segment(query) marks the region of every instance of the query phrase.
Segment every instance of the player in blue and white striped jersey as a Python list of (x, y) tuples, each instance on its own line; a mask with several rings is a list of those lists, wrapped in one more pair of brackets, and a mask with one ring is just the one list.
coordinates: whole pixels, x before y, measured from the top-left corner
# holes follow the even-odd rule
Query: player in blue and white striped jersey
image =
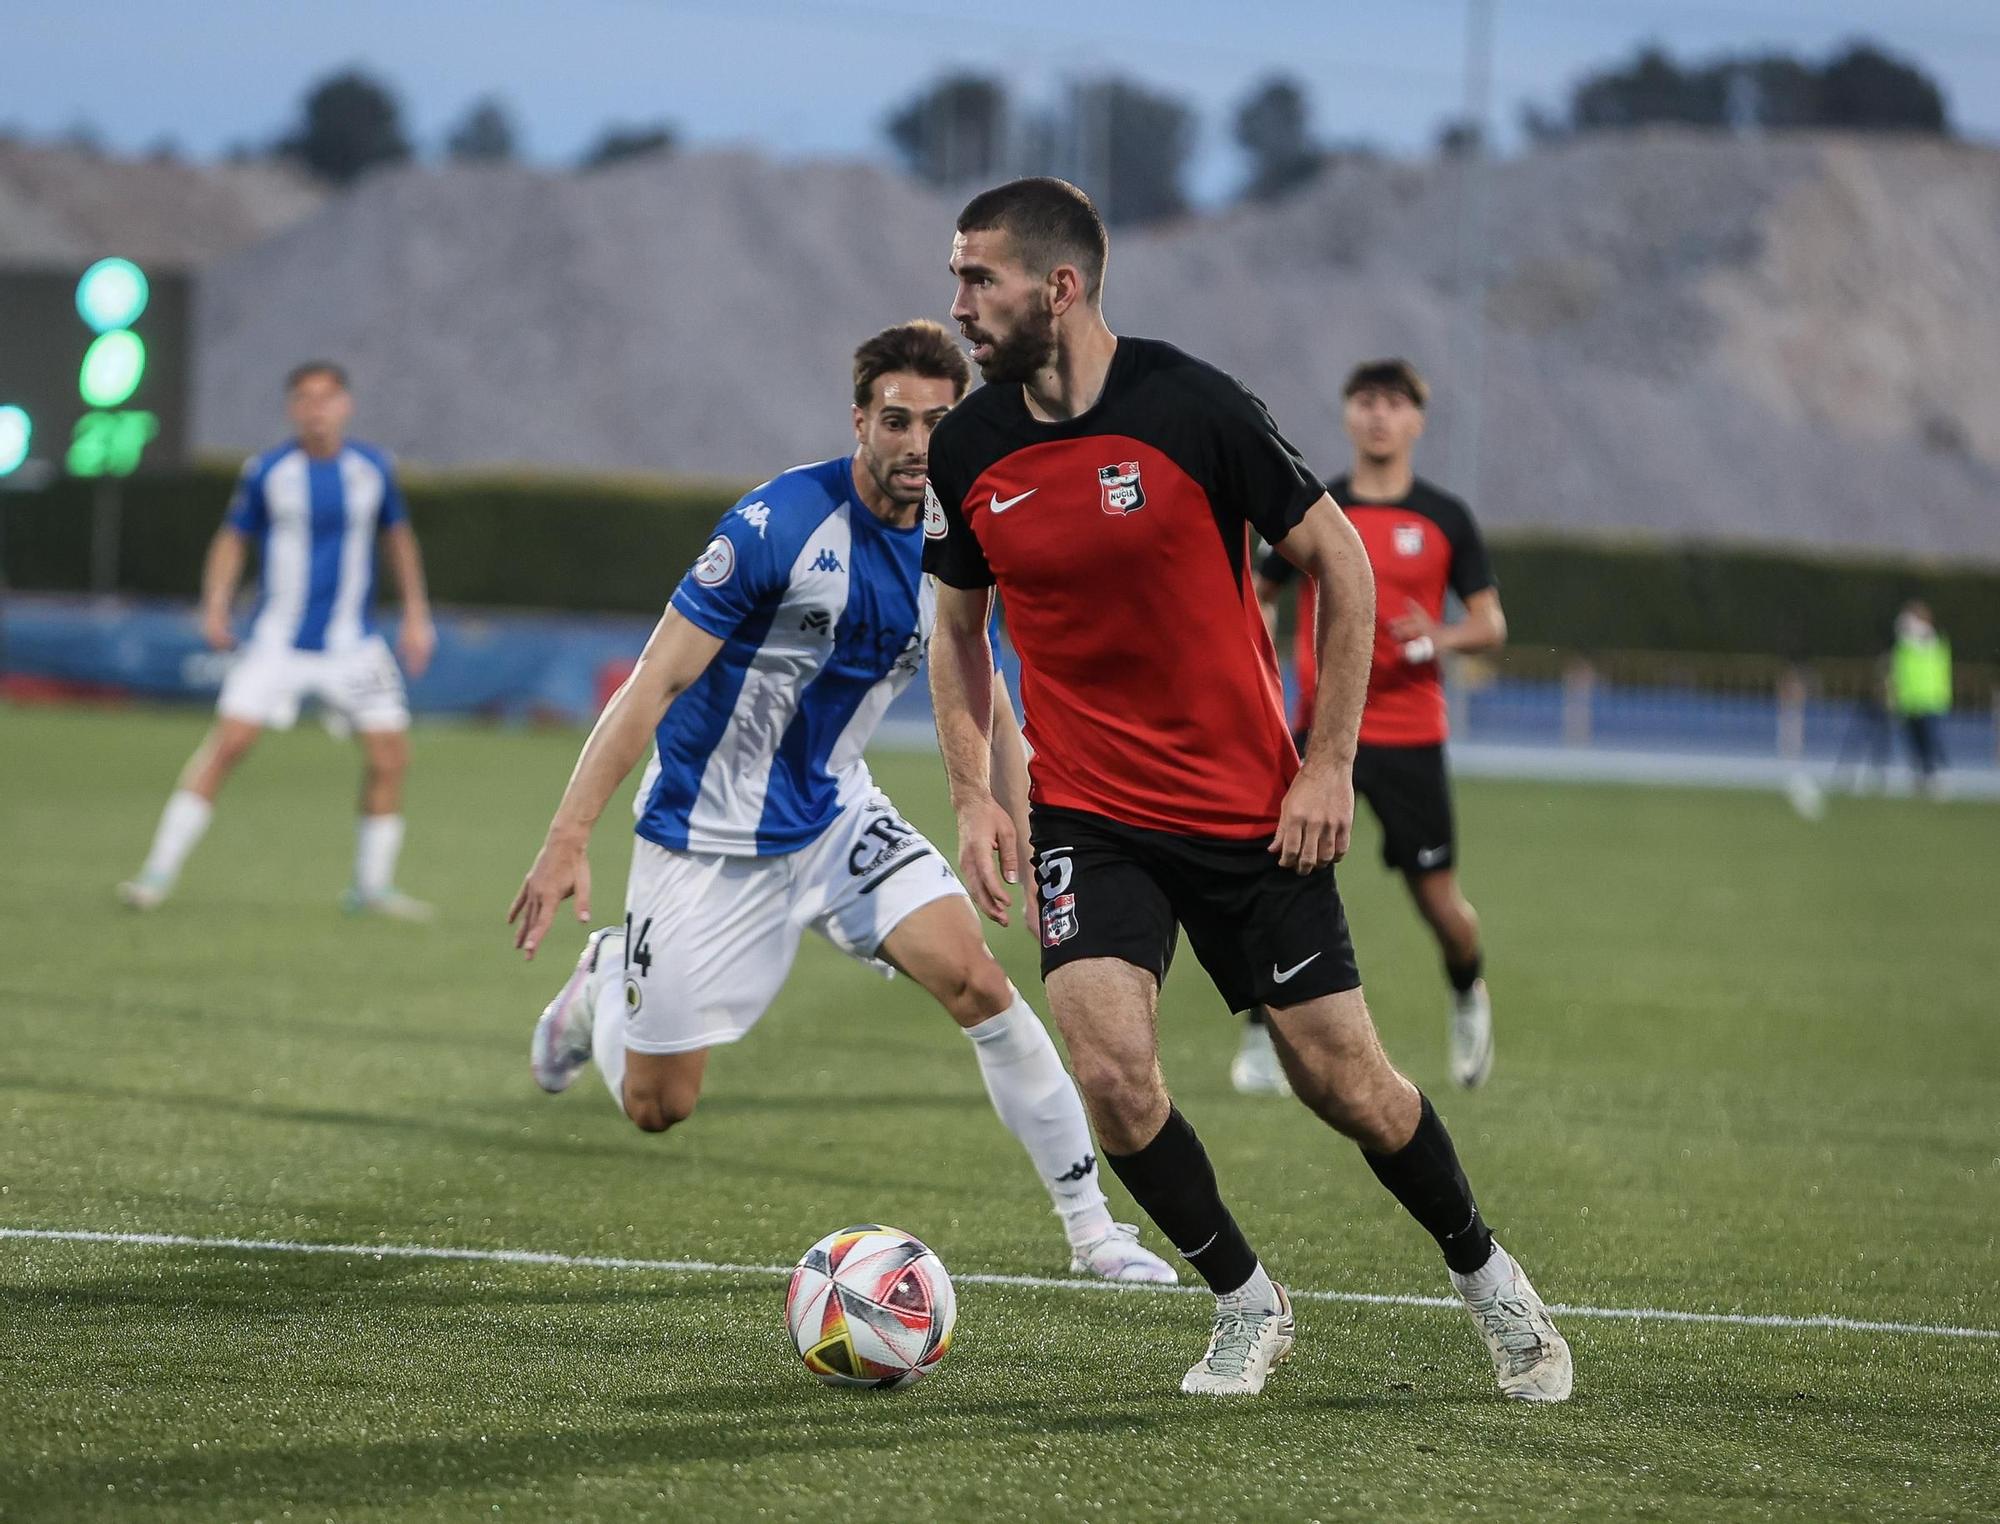
[[(734, 506), (678, 588), (631, 676), (599, 717), (508, 919), (519, 924), (516, 944), (532, 959), (563, 900), (576, 895), (578, 920), (589, 920), (588, 836), (614, 792), (653, 741), (655, 755), (641, 791), (624, 926), (594, 932), (568, 981), (537, 1022), (530, 1058), (537, 1083), (556, 1093), (593, 1059), (622, 1110), (644, 1131), (664, 1131), (693, 1113), (710, 1049), (743, 1038), (779, 993), (807, 928), (885, 974), (898, 969), (932, 994), (969, 1036), (995, 1110), (1029, 1153), (1066, 1229), (1073, 1269), (1123, 1281), (1173, 1282), (1175, 1272), (1109, 1216), (1080, 1098), (1043, 1025), (988, 951), (974, 909), (949, 864), (874, 785), (862, 753), (891, 702), (917, 673), (934, 620), (934, 593), (921, 568), (929, 432), (969, 384), (968, 362), (942, 326), (918, 321), (878, 333), (855, 353), (854, 454), (784, 472)], [(995, 750), (1022, 747), (1019, 731), (996, 705)]]
[(408, 708), (398, 663), (370, 623), (378, 545), (389, 560), (403, 605), (399, 650), (412, 675), (422, 674), (435, 645), (419, 549), (390, 463), (384, 452), (344, 436), (353, 406), (344, 372), (332, 362), (314, 361), (297, 367), (287, 379), (287, 409), (296, 437), (247, 461), (224, 523), (211, 545), (202, 578), (201, 617), (204, 638), (217, 651), (236, 646), (230, 610), (250, 548), (260, 560), (261, 589), (247, 640), (222, 685), (216, 724), (188, 764), (163, 814), (146, 863), (119, 894), (133, 908), (150, 909), (164, 900), (209, 822), (216, 794), (265, 728), (290, 728), (305, 697), (315, 696), (358, 735), (366, 765), (350, 908), (412, 919), (426, 917), (429, 908), (395, 890), (394, 873), (404, 828), (399, 804), (407, 765)]

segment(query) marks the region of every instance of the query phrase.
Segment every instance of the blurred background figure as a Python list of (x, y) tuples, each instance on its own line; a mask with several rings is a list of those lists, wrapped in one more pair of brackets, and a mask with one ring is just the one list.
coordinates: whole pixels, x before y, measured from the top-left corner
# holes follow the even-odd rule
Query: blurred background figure
[(1935, 625), (1930, 608), (1922, 600), (1911, 600), (1898, 615), (1890, 661), (1889, 700), (1908, 743), (1919, 789), (1929, 797), (1937, 797), (1941, 786), (1940, 774), (1945, 764), (1942, 726), (1952, 707), (1953, 681), (1950, 643)]

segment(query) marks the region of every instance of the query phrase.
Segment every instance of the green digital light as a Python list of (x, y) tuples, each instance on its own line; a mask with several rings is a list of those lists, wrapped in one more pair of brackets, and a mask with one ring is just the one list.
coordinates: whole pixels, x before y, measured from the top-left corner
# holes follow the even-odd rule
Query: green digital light
[(127, 329), (114, 329), (93, 341), (85, 355), (79, 375), (79, 391), (84, 401), (93, 407), (104, 408), (116, 407), (128, 399), (138, 387), (145, 371), (146, 353), (144, 341)]
[(0, 477), (7, 476), (19, 468), (26, 460), (32, 439), (32, 419), (24, 409), (15, 405), (0, 406)]
[(101, 334), (130, 326), (144, 312), (149, 300), (149, 284), (143, 271), (129, 260), (114, 257), (98, 260), (79, 279), (75, 297), (78, 313), (92, 329)]
[(66, 462), (70, 475), (80, 477), (127, 476), (137, 469), (146, 447), (159, 432), (159, 417), (150, 411), (134, 410), (117, 412), (95, 411), (84, 414), (75, 424)]

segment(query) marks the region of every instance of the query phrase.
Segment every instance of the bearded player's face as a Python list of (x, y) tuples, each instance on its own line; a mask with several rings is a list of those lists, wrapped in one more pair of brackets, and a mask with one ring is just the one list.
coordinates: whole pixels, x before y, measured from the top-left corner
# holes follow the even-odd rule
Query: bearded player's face
[(897, 508), (914, 511), (922, 502), (927, 477), (928, 445), (931, 432), (958, 399), (955, 385), (947, 380), (898, 371), (876, 378), (868, 407), (852, 409), (860, 462), (882, 496)]
[(1054, 362), (1055, 349), (1054, 291), (1048, 278), (1035, 276), (1022, 262), (1010, 235), (1000, 230), (977, 230), (955, 236), (950, 267), (958, 283), (951, 315), (972, 347), (971, 356), (987, 383), (1023, 383)]

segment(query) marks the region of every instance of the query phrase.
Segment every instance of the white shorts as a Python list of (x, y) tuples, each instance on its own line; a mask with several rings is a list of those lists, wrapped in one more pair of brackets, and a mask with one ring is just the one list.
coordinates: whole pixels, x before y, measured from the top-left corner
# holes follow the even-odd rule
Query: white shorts
[(947, 861), (921, 834), (902, 820), (886, 796), (873, 790), (843, 811), (819, 839), (795, 853), (760, 858), (669, 850), (642, 838), (636, 840), (628, 887), (624, 977), (628, 1050), (659, 1054), (687, 1052), (738, 1041), (757, 1023), (781, 989), (808, 926), (844, 952), (888, 975), (892, 972), (874, 956), (895, 927), (925, 904), (965, 893)]
[(406, 730), (410, 719), (403, 677), (384, 639), (371, 634), (358, 645), (342, 652), (306, 651), (287, 646), (247, 645), (231, 666), (221, 688), (217, 706), (219, 715), (272, 729), (287, 730), (296, 722), (303, 698), (313, 695), (357, 731), (373, 732)]

